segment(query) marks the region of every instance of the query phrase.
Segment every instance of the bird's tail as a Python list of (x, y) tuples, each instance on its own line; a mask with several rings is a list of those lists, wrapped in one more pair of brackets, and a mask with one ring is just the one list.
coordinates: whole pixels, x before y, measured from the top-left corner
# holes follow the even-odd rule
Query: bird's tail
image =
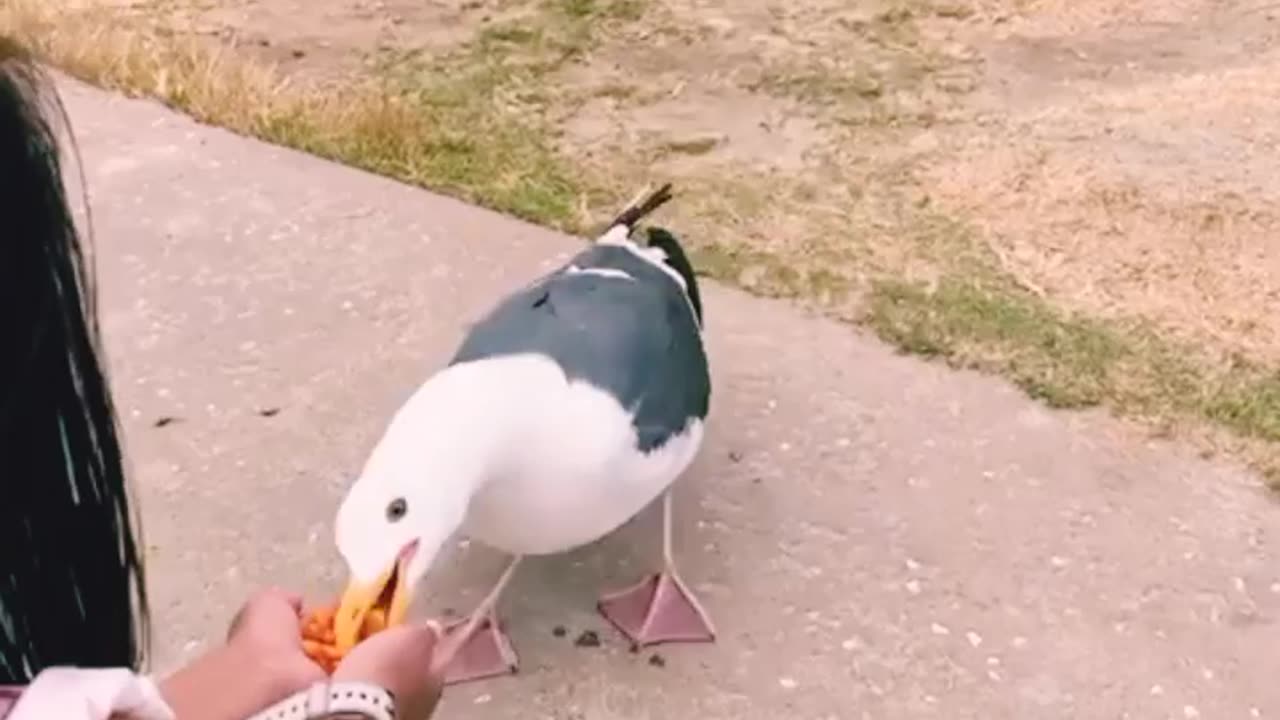
[(605, 237), (619, 235), (623, 237), (628, 237), (637, 224), (643, 219), (671, 200), (673, 196), (671, 183), (666, 183), (653, 192), (647, 187), (635, 196), (621, 212), (606, 226)]
[[(699, 324), (702, 324), (702, 305), (695, 272), (686, 252), (673, 234), (665, 229), (651, 226), (647, 231), (647, 247), (657, 250), (651, 259), (666, 265), (676, 272), (682, 279)], [(622, 242), (628, 239), (638, 223), (673, 198), (672, 183), (665, 183), (656, 190), (647, 187), (635, 196), (628, 204), (610, 223), (600, 240), (604, 242)]]

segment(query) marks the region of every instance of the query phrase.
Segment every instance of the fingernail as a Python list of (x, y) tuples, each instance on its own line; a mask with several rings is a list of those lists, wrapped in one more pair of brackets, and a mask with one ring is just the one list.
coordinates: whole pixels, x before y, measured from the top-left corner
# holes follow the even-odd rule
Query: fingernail
[(425, 625), (433, 634), (438, 639), (443, 636), (443, 627), (435, 620), (426, 620)]

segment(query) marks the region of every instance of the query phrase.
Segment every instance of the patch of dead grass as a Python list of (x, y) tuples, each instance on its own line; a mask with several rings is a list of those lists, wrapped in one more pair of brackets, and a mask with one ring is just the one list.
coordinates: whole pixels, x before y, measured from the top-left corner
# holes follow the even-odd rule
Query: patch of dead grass
[[(929, 171), (933, 187), (951, 211), (970, 217), (1002, 261), (1002, 267), (1056, 303), (1081, 313), (1112, 318), (1143, 317), (1184, 342), (1208, 345), (1221, 355), (1241, 352), (1262, 362), (1280, 363), (1280, 261), (1273, 249), (1280, 218), (1273, 208), (1280, 186), (1271, 180), (1277, 145), (1259, 115), (1256, 133), (1245, 125), (1253, 119), (1244, 103), (1230, 118), (1208, 111), (1182, 122), (1171, 122), (1171, 112), (1121, 116), (1103, 111), (1089, 115), (1045, 113), (1025, 122), (1006, 122), (956, 148)], [(1172, 102), (1167, 99), (1151, 102), (1152, 109)], [(1074, 138), (1068, 145), (1057, 139), (1065, 134)]]
[(575, 229), (582, 221), (580, 210), (591, 189), (586, 179), (571, 171), (547, 144), (542, 128), (490, 102), (500, 82), (487, 75), (457, 76), (430, 84), (413, 84), (373, 78), (337, 88), (294, 83), (268, 67), (247, 62), (198, 40), (135, 31), (100, 9), (71, 10), (44, 0), (15, 0), (0, 10), (0, 32), (26, 40), (40, 55), (59, 68), (85, 81), (131, 94), (155, 98), (202, 121), (413, 183), (427, 186), (525, 218), (563, 229)]
[[(1237, 355), (1223, 359), (1215, 349), (1182, 342), (1138, 318), (1106, 319), (1073, 313), (1016, 283), (1012, 277), (999, 271), (995, 258), (966, 243), (969, 255), (929, 284), (888, 277), (876, 278), (863, 319), (877, 333), (906, 352), (941, 359), (952, 365), (1003, 374), (1036, 398), (1055, 408), (1074, 409), (1104, 406), (1121, 415), (1143, 421), (1158, 434), (1178, 433), (1199, 442), (1206, 454), (1227, 449), (1246, 458), (1274, 483), (1280, 482), (1280, 372), (1274, 367), (1255, 363)], [(954, 226), (952, 230), (962, 236), (968, 229)]]

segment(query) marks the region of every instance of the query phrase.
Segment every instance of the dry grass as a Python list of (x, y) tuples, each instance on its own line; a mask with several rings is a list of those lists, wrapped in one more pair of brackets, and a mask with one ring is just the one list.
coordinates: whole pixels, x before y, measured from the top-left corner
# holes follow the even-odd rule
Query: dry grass
[(16, 0), (0, 10), (0, 32), (24, 39), (52, 64), (82, 80), (133, 95), (152, 97), (207, 123), (449, 193), (527, 219), (570, 230), (578, 228), (588, 187), (541, 139), (540, 129), (513, 120), (510, 113), (495, 112), (465, 85), (478, 79), (411, 86), (380, 77), (335, 88), (294, 83), (269, 67), (242, 60), (226, 50), (192, 38), (173, 37), (133, 30), (109, 13), (92, 9), (72, 12), (42, 0)]
[(864, 320), (877, 333), (906, 352), (942, 359), (955, 366), (999, 372), (1052, 408), (1075, 409), (1104, 406), (1126, 417), (1142, 420), (1157, 435), (1178, 435), (1196, 441), (1205, 454), (1227, 452), (1248, 460), (1280, 490), (1280, 371), (1237, 355), (1222, 359), (1213, 348), (1197, 347), (1172, 339), (1142, 320), (1117, 321), (1082, 315), (1057, 307), (1000, 271), (996, 257), (976, 252), (928, 285), (886, 277), (876, 282)]
[[(686, 193), (675, 213), (702, 272), (762, 294), (799, 299), (869, 328), (904, 350), (1002, 374), (1055, 408), (1104, 407), (1241, 454), (1272, 474), (1280, 465), (1280, 375), (1264, 361), (1202, 349), (1144, 319), (1115, 313), (1103, 320), (1058, 301), (953, 204), (938, 208), (935, 183), (921, 177), (928, 154), (911, 151), (912, 132), (959, 120), (957, 99), (972, 82), (963, 52), (944, 53), (926, 34), (927, 22), (967, 17), (966, 6), (924, 2), (889, 2), (857, 14), (834, 2), (776, 12), (781, 34), (804, 38), (808, 52), (742, 54), (742, 73), (685, 78), (681, 70), (733, 49), (721, 43), (726, 23), (747, 23), (748, 3), (724, 9), (730, 16), (702, 26), (693, 22), (696, 8), (672, 1), (657, 9), (637, 0), (548, 0), (508, 3), (511, 19), (493, 22), (438, 55), (398, 47), (382, 51), (358, 78), (323, 88), (266, 67), (219, 43), (140, 28), (118, 13), (49, 0), (12, 0), (0, 10), (0, 32), (29, 40), (48, 61), (91, 83), (159, 100), (207, 122), (447, 193), (553, 227), (582, 232), (651, 172), (676, 178)], [(818, 119), (778, 136), (732, 124), (738, 116), (798, 108)], [(779, 153), (783, 141), (798, 142), (794, 172), (777, 173), (752, 153)], [(831, 43), (847, 42), (850, 32), (863, 43), (856, 68), (829, 64)], [(684, 120), (678, 111), (715, 94), (722, 110)], [(652, 115), (666, 128), (618, 136), (612, 127), (643, 127)], [(732, 143), (700, 126), (700, 121), (731, 128)], [(645, 73), (599, 71), (639, 62)], [(627, 57), (629, 38), (644, 51), (641, 58)]]

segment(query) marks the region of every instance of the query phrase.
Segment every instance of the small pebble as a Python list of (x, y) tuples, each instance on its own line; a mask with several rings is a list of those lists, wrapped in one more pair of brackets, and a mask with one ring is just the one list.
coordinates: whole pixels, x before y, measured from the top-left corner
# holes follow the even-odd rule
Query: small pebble
[(650, 665), (655, 667), (662, 668), (666, 666), (666, 662), (664, 657), (658, 654), (655, 654), (650, 657), (648, 661)]
[(177, 418), (169, 416), (163, 416), (158, 418), (153, 422), (153, 426), (157, 428), (162, 428), (174, 423), (179, 422)]
[(567, 634), (567, 629), (563, 626), (558, 625), (553, 628), (552, 632), (553, 636), (559, 638), (564, 638)]
[(258, 414), (262, 417), (272, 417), (276, 415), (280, 412), (280, 409), (275, 407), (269, 407), (258, 410)]
[(591, 630), (585, 630), (575, 639), (575, 645), (579, 647), (599, 647), (601, 644), (600, 638), (596, 632)]
[(729, 460), (734, 463), (739, 463), (743, 458), (742, 454), (736, 450), (734, 451), (730, 451), (728, 455)]

